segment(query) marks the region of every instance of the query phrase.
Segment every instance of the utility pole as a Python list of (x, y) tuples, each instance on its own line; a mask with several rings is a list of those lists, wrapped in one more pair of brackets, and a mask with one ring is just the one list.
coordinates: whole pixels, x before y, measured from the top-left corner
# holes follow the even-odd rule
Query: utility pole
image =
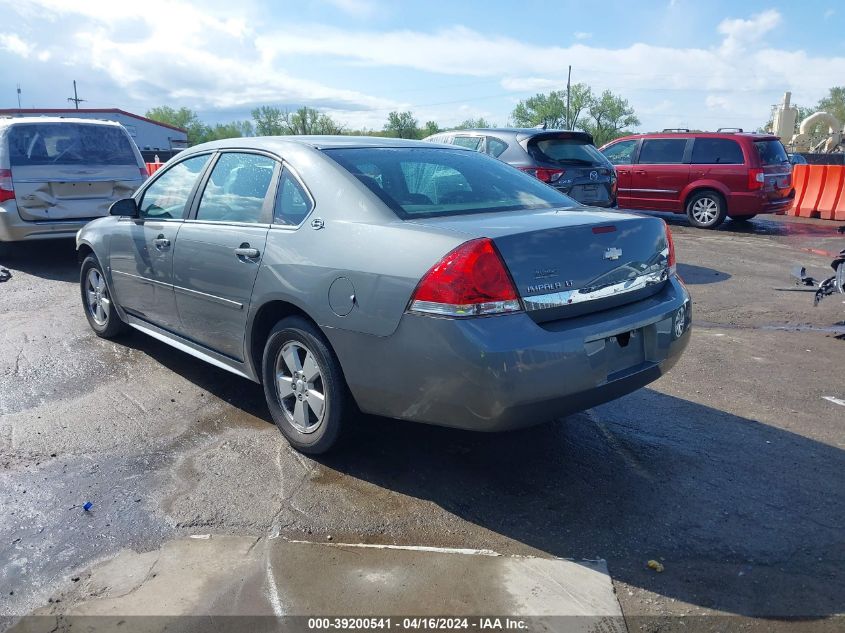
[(571, 81), (571, 64), (568, 67), (567, 92), (567, 123), (568, 129), (572, 130), (572, 122), (570, 118), (570, 103)]
[(76, 80), (73, 80), (74, 96), (67, 99), (70, 102), (74, 102), (77, 110), (79, 109), (79, 103), (87, 101), (78, 97), (77, 90), (77, 85)]
[(20, 84), (17, 84), (17, 93), (18, 109), (21, 109), (21, 89)]

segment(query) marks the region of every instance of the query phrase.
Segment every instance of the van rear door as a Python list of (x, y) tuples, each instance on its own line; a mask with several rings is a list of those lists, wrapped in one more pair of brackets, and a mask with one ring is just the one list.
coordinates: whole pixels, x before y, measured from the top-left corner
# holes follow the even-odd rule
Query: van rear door
[(10, 165), (18, 210), (22, 219), (28, 221), (42, 221), (95, 218), (105, 216), (111, 203), (119, 199), (131, 196), (143, 181), (140, 155), (132, 140), (121, 126), (101, 123), (49, 122), (20, 122), (10, 128), (8, 135)]

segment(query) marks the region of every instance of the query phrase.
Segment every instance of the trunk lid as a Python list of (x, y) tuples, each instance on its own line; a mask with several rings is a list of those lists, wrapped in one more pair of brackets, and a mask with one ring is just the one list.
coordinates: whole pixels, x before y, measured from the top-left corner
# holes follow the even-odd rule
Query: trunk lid
[(425, 224), (465, 232), (468, 240), (477, 237), (491, 237), (502, 257), (528, 313), (535, 321), (542, 322), (586, 314), (640, 300), (659, 292), (668, 278), (668, 247), (664, 223), (661, 219), (624, 214), (587, 210), (583, 211), (547, 211), (486, 214), (420, 220)]
[(12, 177), (18, 211), (22, 219), (30, 221), (42, 221), (92, 218), (106, 216), (111, 203), (122, 198), (130, 197), (143, 181), (137, 165), (92, 166), (88, 167), (34, 165), (30, 166), (17, 166), (12, 168)]

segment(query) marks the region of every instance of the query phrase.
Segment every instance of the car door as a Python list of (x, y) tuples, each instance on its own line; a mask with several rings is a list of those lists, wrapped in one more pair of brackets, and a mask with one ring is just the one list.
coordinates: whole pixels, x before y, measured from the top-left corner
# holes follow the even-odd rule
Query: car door
[(632, 169), (630, 208), (662, 210), (679, 212), (683, 211), (680, 196), (690, 179), (689, 150), (691, 139), (682, 137), (680, 138), (647, 138), (642, 140), (637, 160)]
[(187, 158), (160, 172), (142, 191), (139, 197), (139, 218), (120, 218), (111, 236), (109, 260), (114, 295), (119, 305), (128, 313), (165, 329), (179, 331), (179, 322), (173, 287), (173, 257), (175, 241), (203, 172), (211, 157), (210, 153)]
[(603, 148), (602, 152), (605, 156), (614, 166), (617, 176), (617, 186), (618, 190), (617, 197), (619, 208), (632, 208), (633, 203), (632, 194), (633, 163), (635, 159), (639, 143), (639, 139), (631, 139), (617, 142)]
[(192, 213), (181, 227), (174, 254), (174, 286), (182, 330), (186, 337), (219, 353), (240, 361), (244, 360), (244, 340), (247, 316), (253, 287), (262, 258), (273, 213), (273, 196), (281, 167), (280, 162), (269, 155), (243, 151), (221, 152), (209, 170), (194, 203)]

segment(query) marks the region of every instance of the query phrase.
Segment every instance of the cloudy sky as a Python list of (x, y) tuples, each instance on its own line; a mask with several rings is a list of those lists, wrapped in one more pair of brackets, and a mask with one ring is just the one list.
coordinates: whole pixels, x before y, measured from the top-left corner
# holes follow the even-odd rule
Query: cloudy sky
[(771, 106), (789, 89), (798, 105), (812, 105), (834, 85), (845, 85), (845, 3), (840, 0), (767, 1), (747, 0), (605, 0), (601, 2), (469, 0), (328, 0), (259, 2), (252, 0), (0, 0), (0, 108), (17, 107), (16, 84), (21, 84), (23, 107), (66, 108), (75, 78), (86, 107), (117, 107), (140, 113), (159, 104), (191, 107), (212, 123), (247, 118), (253, 106), (268, 104), (293, 108), (304, 104), (324, 110), (350, 127), (381, 128), (390, 110), (412, 110), (421, 122), (434, 119), (444, 127), (478, 115), (505, 125), (516, 102), (537, 92), (565, 88), (567, 65), (573, 66), (573, 81), (620, 93), (635, 107), (644, 131), (674, 126), (712, 129), (723, 126), (757, 127), (767, 120)]

